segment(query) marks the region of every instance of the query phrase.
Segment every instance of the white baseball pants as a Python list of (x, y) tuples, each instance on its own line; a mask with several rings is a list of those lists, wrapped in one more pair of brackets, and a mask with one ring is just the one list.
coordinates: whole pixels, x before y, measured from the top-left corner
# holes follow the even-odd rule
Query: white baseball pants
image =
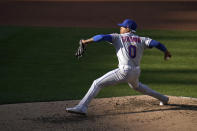
[(143, 93), (141, 94), (149, 95), (160, 100), (161, 101), (165, 101), (167, 97), (149, 88), (145, 85), (139, 82), (140, 70), (140, 68), (138, 67), (131, 67), (127, 65), (123, 66), (121, 66), (118, 68), (109, 72), (101, 77), (95, 80), (94, 81), (89, 90), (82, 100), (80, 102), (78, 105), (79, 106), (86, 106), (86, 108), (91, 101), (99, 92), (103, 87), (114, 85), (120, 83), (127, 82), (131, 88), (132, 88), (137, 91)]

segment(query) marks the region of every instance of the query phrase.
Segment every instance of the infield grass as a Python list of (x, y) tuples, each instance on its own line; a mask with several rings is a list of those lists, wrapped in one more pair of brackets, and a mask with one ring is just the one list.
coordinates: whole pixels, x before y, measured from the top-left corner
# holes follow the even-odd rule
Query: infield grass
[[(78, 60), (73, 56), (78, 46), (78, 40), (81, 38), (88, 38), (97, 34), (107, 34), (120, 31), (117, 29), (80, 28), (35, 27), (0, 27), (0, 80), (0, 104), (25, 102), (46, 101), (81, 99), (85, 94), (91, 85), (93, 80), (116, 68), (117, 68), (118, 62), (116, 57), (115, 50), (113, 46), (105, 42), (90, 44), (85, 55), (82, 59)], [(137, 35), (148, 36), (165, 44), (171, 52), (173, 57), (168, 61), (163, 61), (163, 53), (156, 49), (146, 50), (141, 63), (141, 74), (140, 81), (155, 90), (167, 95), (197, 97), (197, 49), (197, 31), (183, 31), (139, 30)], [(135, 95), (139, 95), (126, 84), (120, 84), (120, 85), (103, 88), (97, 97), (109, 97)]]

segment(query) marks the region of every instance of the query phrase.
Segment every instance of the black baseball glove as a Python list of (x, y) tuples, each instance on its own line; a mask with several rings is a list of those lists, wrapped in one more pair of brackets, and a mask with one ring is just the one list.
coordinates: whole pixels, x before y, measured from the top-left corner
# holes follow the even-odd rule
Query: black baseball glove
[(79, 42), (79, 46), (75, 54), (75, 55), (78, 59), (83, 56), (84, 53), (86, 49), (86, 44), (85, 46), (82, 42), (82, 38)]

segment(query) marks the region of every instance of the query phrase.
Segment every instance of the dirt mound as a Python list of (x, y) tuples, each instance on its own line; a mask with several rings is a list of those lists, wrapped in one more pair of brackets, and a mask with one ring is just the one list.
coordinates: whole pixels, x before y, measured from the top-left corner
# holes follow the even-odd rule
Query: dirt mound
[(124, 97), (118, 97), (110, 98), (94, 99), (91, 103), (89, 107), (89, 111), (87, 116), (81, 116), (68, 113), (64, 110), (65, 106), (69, 107), (73, 106), (79, 102), (78, 100), (70, 101), (45, 102), (33, 103), (16, 104), (0, 105), (0, 128), (2, 131), (15, 130), (13, 131), (42, 130), (53, 130), (76, 131), (80, 130), (85, 131), (117, 131), (125, 130), (136, 131), (154, 131), (163, 130), (184, 131), (186, 130), (191, 131), (195, 131), (197, 128), (197, 99), (180, 97), (174, 97), (170, 96), (170, 104), (166, 106), (159, 106), (159, 101), (151, 97), (147, 96), (128, 96)]

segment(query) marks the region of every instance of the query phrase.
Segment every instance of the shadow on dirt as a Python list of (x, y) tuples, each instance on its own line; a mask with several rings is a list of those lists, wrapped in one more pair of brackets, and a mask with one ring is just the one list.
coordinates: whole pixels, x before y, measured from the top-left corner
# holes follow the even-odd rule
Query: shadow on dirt
[(68, 123), (79, 122), (87, 120), (88, 120), (90, 119), (86, 116), (76, 115), (71, 115), (67, 116), (54, 116), (56, 117), (52, 116), (46, 116), (46, 117), (44, 116), (34, 119), (31, 120), (44, 123), (52, 123), (57, 124)]
[(190, 110), (197, 111), (197, 105), (192, 105), (178, 104), (171, 104), (167, 105), (175, 108), (169, 108), (172, 110)]
[(59, 124), (66, 123), (64, 124), (80, 122), (89, 121), (93, 122), (100, 118), (110, 116), (126, 115), (133, 114), (144, 113), (164, 111), (181, 110), (188, 110), (197, 111), (197, 105), (193, 105), (175, 104), (170, 104), (166, 106), (164, 106), (161, 108), (165, 107), (165, 109), (158, 108), (156, 109), (146, 110), (130, 112), (110, 112), (102, 114), (96, 115), (97, 114), (92, 114), (85, 116), (73, 114), (67, 114), (64, 116), (63, 116), (60, 114), (55, 114), (51, 116), (43, 116), (36, 118), (32, 118), (34, 119), (29, 118), (23, 119), (25, 120), (29, 120), (37, 122), (46, 123), (50, 123)]
[(128, 112), (112, 113), (105, 114), (101, 115), (97, 115), (96, 117), (100, 117), (111, 116), (121, 115), (130, 114), (147, 113), (152, 112), (167, 111), (178, 110), (190, 110), (197, 111), (197, 105), (192, 105), (178, 104), (168, 104), (167, 106), (170, 108), (160, 109), (162, 108), (158, 109), (144, 110), (140, 111)]

